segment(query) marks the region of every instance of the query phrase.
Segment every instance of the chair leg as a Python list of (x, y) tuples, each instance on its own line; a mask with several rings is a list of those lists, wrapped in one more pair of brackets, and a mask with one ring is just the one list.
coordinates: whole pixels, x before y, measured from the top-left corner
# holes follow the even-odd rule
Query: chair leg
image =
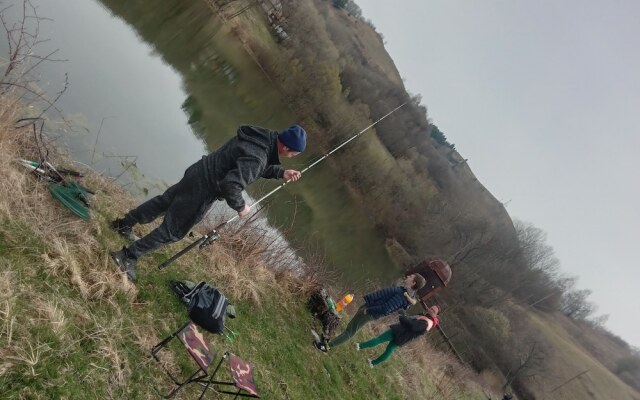
[(225, 357), (223, 356), (216, 367), (215, 370), (211, 373), (209, 378), (201, 394), (198, 399), (201, 400), (204, 396), (206, 392), (211, 386), (212, 383), (214, 378), (222, 363), (225, 359)]
[[(171, 398), (181, 389), (195, 379), (205, 378), (208, 374), (200, 368), (197, 370), (182, 382), (179, 382), (168, 369), (166, 369), (157, 355), (170, 341), (177, 337), (177, 336), (190, 322), (190, 320), (177, 330), (152, 348), (151, 352), (151, 356), (160, 364), (160, 368), (170, 377), (176, 387), (164, 396), (157, 388), (154, 388), (156, 392), (167, 399)], [(205, 373), (201, 376), (197, 376), (202, 373)]]
[(179, 382), (171, 375), (166, 371), (174, 383), (175, 387), (167, 394), (163, 394), (162, 391), (155, 387), (153, 388), (157, 394), (166, 399), (170, 399), (174, 397), (182, 388), (193, 382), (197, 382), (198, 380), (207, 377), (206, 371), (202, 376), (196, 376), (204, 371), (200, 370), (197, 370), (183, 382)]
[(191, 383), (196, 379), (206, 377), (206, 373), (200, 377), (195, 377), (203, 371), (201, 370), (197, 370), (183, 382), (181, 383), (175, 382), (175, 379), (170, 374), (170, 376), (176, 385), (178, 387), (176, 387), (163, 398), (169, 399), (175, 396), (176, 393), (180, 390), (187, 385)]
[[(203, 399), (204, 396), (207, 391), (211, 386), (212, 390), (213, 388), (211, 385), (215, 374), (215, 370), (214, 373), (210, 375), (209, 379), (207, 381), (206, 386), (205, 384), (202, 392), (198, 399), (199, 400)], [(216, 370), (217, 372), (217, 369)]]
[(238, 389), (238, 392), (233, 392), (224, 390), (220, 390), (216, 389), (214, 385), (219, 385), (234, 386), (233, 382), (216, 381), (214, 380), (215, 376), (223, 362), (228, 358), (228, 353), (225, 353), (219, 362), (214, 370), (210, 375), (206, 385), (202, 381), (200, 384), (204, 386), (204, 388), (198, 400), (202, 400), (207, 390), (211, 389), (218, 393), (225, 394), (235, 395), (233, 399), (237, 399), (240, 396), (246, 396), (241, 393), (242, 389)]
[(168, 342), (169, 342), (175, 338), (178, 334), (180, 332), (191, 322), (189, 321), (186, 323), (173, 333), (169, 336), (153, 347), (151, 353), (153, 357), (157, 360), (156, 354), (160, 351), (160, 349), (166, 346)]

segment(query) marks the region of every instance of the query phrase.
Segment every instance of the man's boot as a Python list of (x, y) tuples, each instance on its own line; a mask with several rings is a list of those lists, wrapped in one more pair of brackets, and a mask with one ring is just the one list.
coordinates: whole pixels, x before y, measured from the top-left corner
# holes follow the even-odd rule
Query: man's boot
[(133, 242), (140, 239), (133, 233), (131, 226), (126, 223), (124, 219), (117, 219), (111, 222), (110, 227), (119, 234), (126, 239)]
[(125, 273), (131, 282), (135, 282), (136, 278), (136, 266), (137, 260), (133, 258), (128, 257), (126, 247), (123, 247), (122, 250), (113, 252), (110, 253), (111, 257), (116, 263), (121, 271)]

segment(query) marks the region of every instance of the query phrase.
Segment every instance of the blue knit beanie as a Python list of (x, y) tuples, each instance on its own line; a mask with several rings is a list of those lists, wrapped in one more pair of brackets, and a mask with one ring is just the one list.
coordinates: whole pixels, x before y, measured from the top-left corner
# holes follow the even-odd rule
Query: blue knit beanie
[(305, 151), (306, 145), (306, 132), (300, 125), (294, 125), (282, 131), (278, 135), (278, 139), (286, 146), (292, 151), (301, 152)]

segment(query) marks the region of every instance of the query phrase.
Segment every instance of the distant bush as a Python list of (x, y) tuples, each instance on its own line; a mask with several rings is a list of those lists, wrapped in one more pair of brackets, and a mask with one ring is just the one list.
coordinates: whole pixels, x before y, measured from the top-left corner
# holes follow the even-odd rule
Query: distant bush
[(631, 356), (625, 357), (619, 360), (617, 364), (615, 372), (623, 381), (635, 389), (640, 391), (640, 355), (633, 355)]
[(463, 320), (465, 324), (473, 334), (476, 342), (481, 348), (486, 349), (488, 353), (493, 354), (500, 351), (508, 337), (510, 332), (510, 323), (507, 317), (500, 311), (496, 309), (491, 309), (475, 306), (473, 306), (465, 309)]
[(334, 7), (339, 8), (345, 8), (349, 0), (332, 0), (332, 3)]

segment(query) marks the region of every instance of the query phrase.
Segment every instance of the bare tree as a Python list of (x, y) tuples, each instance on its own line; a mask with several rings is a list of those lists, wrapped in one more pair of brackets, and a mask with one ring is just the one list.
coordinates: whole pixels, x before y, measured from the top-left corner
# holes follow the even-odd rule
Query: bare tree
[(547, 234), (539, 228), (531, 224), (522, 221), (516, 220), (514, 224), (518, 237), (523, 256), (525, 261), (531, 269), (544, 271), (550, 275), (556, 275), (559, 267), (559, 261), (555, 256), (553, 248), (546, 243), (547, 239)]
[(592, 291), (588, 289), (582, 289), (580, 290), (575, 290), (567, 293), (563, 296), (561, 310), (567, 316), (574, 319), (585, 319), (591, 315), (596, 309), (595, 305), (586, 299), (591, 295)]
[(42, 21), (51, 21), (49, 19), (39, 16), (36, 7), (28, 0), (23, 0), (19, 14), (15, 22), (9, 22), (6, 14), (13, 6), (12, 4), (0, 10), (0, 21), (5, 31), (8, 48), (7, 58), (4, 63), (5, 68), (0, 79), (0, 97), (12, 91), (18, 101), (22, 101), (26, 104), (43, 103), (38, 119), (52, 108), (61, 113), (55, 104), (68, 87), (68, 79), (65, 74), (65, 81), (63, 87), (53, 98), (49, 97), (46, 91), (38, 87), (38, 80), (32, 76), (33, 71), (44, 62), (50, 62), (67, 61), (53, 58), (59, 50), (54, 50), (43, 56), (38, 55), (37, 46), (47, 41), (40, 38), (40, 26)]
[(537, 341), (532, 341), (526, 348), (524, 352), (519, 355), (517, 363), (513, 368), (509, 370), (506, 376), (506, 380), (502, 388), (505, 389), (509, 387), (516, 379), (536, 379), (541, 374), (544, 361), (545, 360), (544, 353), (540, 345)]
[(474, 218), (469, 214), (460, 213), (453, 221), (454, 232), (456, 244), (456, 250), (448, 259), (449, 264), (453, 266), (462, 262), (481, 250), (487, 243), (491, 236), (490, 224), (488, 220)]

